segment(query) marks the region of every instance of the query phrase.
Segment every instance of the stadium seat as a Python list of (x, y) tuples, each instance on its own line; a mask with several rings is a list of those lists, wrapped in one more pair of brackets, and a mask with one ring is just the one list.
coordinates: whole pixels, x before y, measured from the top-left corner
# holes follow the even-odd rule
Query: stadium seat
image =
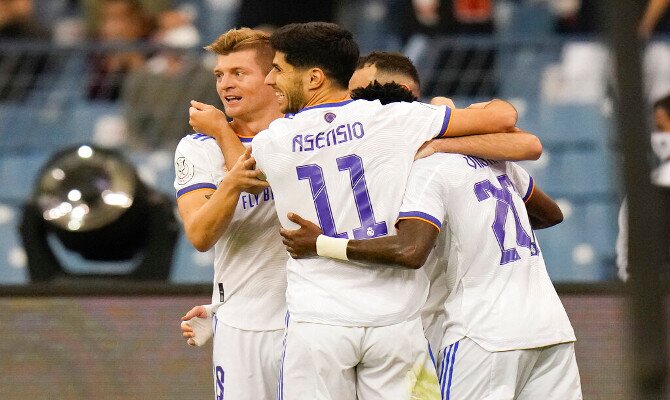
[(78, 101), (73, 104), (72, 117), (73, 121), (71, 135), (71, 142), (76, 143), (93, 142), (95, 138), (95, 134), (97, 125), (101, 120), (101, 118), (119, 116), (121, 112), (118, 104), (103, 102), (90, 102), (82, 100)]
[(0, 154), (0, 181), (3, 185), (3, 189), (0, 193), (0, 201), (18, 205), (22, 202), (31, 194), (40, 169), (50, 156), (50, 153), (44, 152), (35, 152), (31, 153), (19, 153), (15, 154), (11, 153)]
[(559, 147), (582, 148), (586, 146), (595, 147), (602, 146), (608, 132), (609, 126), (598, 105), (582, 104), (569, 104), (552, 105), (544, 104), (540, 110), (540, 131), (536, 132), (546, 147)]
[(170, 281), (174, 283), (211, 283), (213, 279), (213, 273), (214, 253), (213, 249), (203, 253), (197, 251), (191, 244), (183, 233), (182, 233), (178, 242), (173, 264)]
[(611, 172), (614, 166), (609, 162), (610, 158), (606, 152), (597, 148), (580, 150), (559, 150), (555, 151), (545, 150), (548, 154), (547, 166), (541, 170), (539, 175), (534, 175), (541, 188), (553, 197), (573, 197), (578, 196), (591, 198), (610, 195), (614, 192), (615, 188)]
[(26, 266), (26, 259), (17, 228), (18, 221), (20, 220), (20, 208), (6, 204), (0, 203), (0, 285), (23, 284), (28, 282), (28, 274)]
[(548, 270), (553, 282), (592, 282), (610, 279), (616, 272), (613, 262), (614, 239), (616, 232), (610, 221), (611, 218), (616, 226), (616, 213), (612, 214), (613, 207), (609, 204), (595, 203), (574, 203), (563, 199), (562, 204), (568, 204), (569, 210), (564, 210), (565, 219), (562, 223), (554, 227), (536, 231)]

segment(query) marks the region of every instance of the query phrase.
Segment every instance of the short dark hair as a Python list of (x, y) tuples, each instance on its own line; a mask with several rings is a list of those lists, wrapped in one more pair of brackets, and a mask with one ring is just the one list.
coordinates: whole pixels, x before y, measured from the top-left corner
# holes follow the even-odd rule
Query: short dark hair
[(360, 69), (368, 65), (374, 65), (378, 71), (385, 73), (400, 74), (411, 78), (417, 85), (417, 87), (420, 86), (420, 79), (417, 69), (409, 58), (400, 53), (394, 52), (387, 52), (375, 51), (359, 59), (356, 69)]
[(391, 82), (382, 84), (377, 81), (374, 81), (367, 86), (362, 88), (357, 88), (351, 91), (351, 99), (374, 100), (378, 100), (383, 104), (387, 104), (395, 102), (412, 102), (419, 99), (408, 89), (406, 87), (395, 82)]
[(295, 23), (286, 25), (277, 29), (270, 37), (270, 43), (275, 50), (284, 53), (288, 63), (298, 68), (309, 68), (316, 67), (320, 68), (342, 88), (347, 88), (349, 80), (356, 68), (356, 64), (359, 56), (359, 49), (351, 32), (333, 23), (319, 22), (309, 22), (307, 23)]
[(655, 110), (659, 108), (663, 109), (666, 113), (670, 114), (670, 94), (669, 94), (655, 101), (653, 105), (653, 109)]

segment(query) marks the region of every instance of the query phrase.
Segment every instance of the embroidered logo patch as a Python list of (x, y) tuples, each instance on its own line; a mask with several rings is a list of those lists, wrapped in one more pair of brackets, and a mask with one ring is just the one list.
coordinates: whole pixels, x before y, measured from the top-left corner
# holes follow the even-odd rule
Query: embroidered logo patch
[(177, 182), (181, 185), (183, 185), (187, 183), (193, 178), (194, 174), (194, 166), (184, 157), (179, 157), (175, 162), (175, 169), (177, 178)]
[(328, 112), (324, 114), (324, 120), (329, 123), (330, 123), (336, 118), (336, 114), (335, 114), (331, 112)]

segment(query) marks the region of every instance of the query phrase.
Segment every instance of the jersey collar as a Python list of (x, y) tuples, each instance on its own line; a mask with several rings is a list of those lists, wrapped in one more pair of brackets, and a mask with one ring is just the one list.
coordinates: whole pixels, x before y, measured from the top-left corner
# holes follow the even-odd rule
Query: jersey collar
[(323, 103), (312, 106), (306, 107), (296, 112), (296, 114), (300, 113), (304, 111), (313, 109), (329, 107), (339, 107), (347, 104), (355, 100), (352, 99), (348, 99), (343, 101), (337, 102), (331, 102)]

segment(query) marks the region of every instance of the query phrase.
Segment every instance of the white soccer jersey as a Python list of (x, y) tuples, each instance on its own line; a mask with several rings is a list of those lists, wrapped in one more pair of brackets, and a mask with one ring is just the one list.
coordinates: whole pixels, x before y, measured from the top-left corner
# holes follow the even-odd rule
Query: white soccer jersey
[[(224, 234), (215, 245), (214, 283), (212, 299), (213, 303), (221, 301), (220, 284), (223, 290), (223, 305), (217, 309), (217, 317), (232, 327), (247, 330), (270, 330), (283, 329), (286, 310), (285, 296), (286, 282), (286, 260), (288, 256), (278, 233), (279, 227), (275, 211), (272, 190), (266, 189), (263, 193), (256, 195), (243, 192), (240, 197), (232, 221)], [(195, 190), (205, 188), (216, 189), (224, 176), (224, 159), (216, 141), (211, 137), (200, 134), (193, 134), (182, 139), (176, 149), (175, 160), (176, 179), (174, 184), (178, 197)], [(247, 138), (241, 138), (247, 147), (251, 140)]]
[(419, 218), (447, 230), (449, 245), (447, 268), (447, 289), (449, 293), (445, 306), (447, 323), (442, 348), (467, 336), (488, 351), (498, 351), (533, 348), (575, 340), (573, 329), (547, 273), (543, 258), (529, 222), (524, 203), (532, 194), (533, 180), (520, 166), (510, 162), (501, 162), (454, 154), (435, 154), (414, 164), (408, 183), (399, 218)]
[[(395, 234), (393, 223), (402, 200), (405, 185), (415, 153), (422, 143), (445, 132), (451, 115), (451, 109), (416, 103), (394, 103), (383, 107), (378, 101), (349, 100), (305, 108), (293, 117), (273, 121), (268, 129), (254, 137), (252, 146), (257, 165), (266, 175), (275, 193), (275, 204), (282, 226), (291, 230), (298, 227), (287, 219), (287, 213), (293, 212), (320, 225), (327, 236), (366, 239)], [(370, 265), (364, 267), (326, 258), (290, 259), (287, 266), (288, 280), (287, 301), (292, 320), (346, 326), (380, 326), (398, 323), (416, 315), (426, 299), (428, 284), (424, 272)]]

